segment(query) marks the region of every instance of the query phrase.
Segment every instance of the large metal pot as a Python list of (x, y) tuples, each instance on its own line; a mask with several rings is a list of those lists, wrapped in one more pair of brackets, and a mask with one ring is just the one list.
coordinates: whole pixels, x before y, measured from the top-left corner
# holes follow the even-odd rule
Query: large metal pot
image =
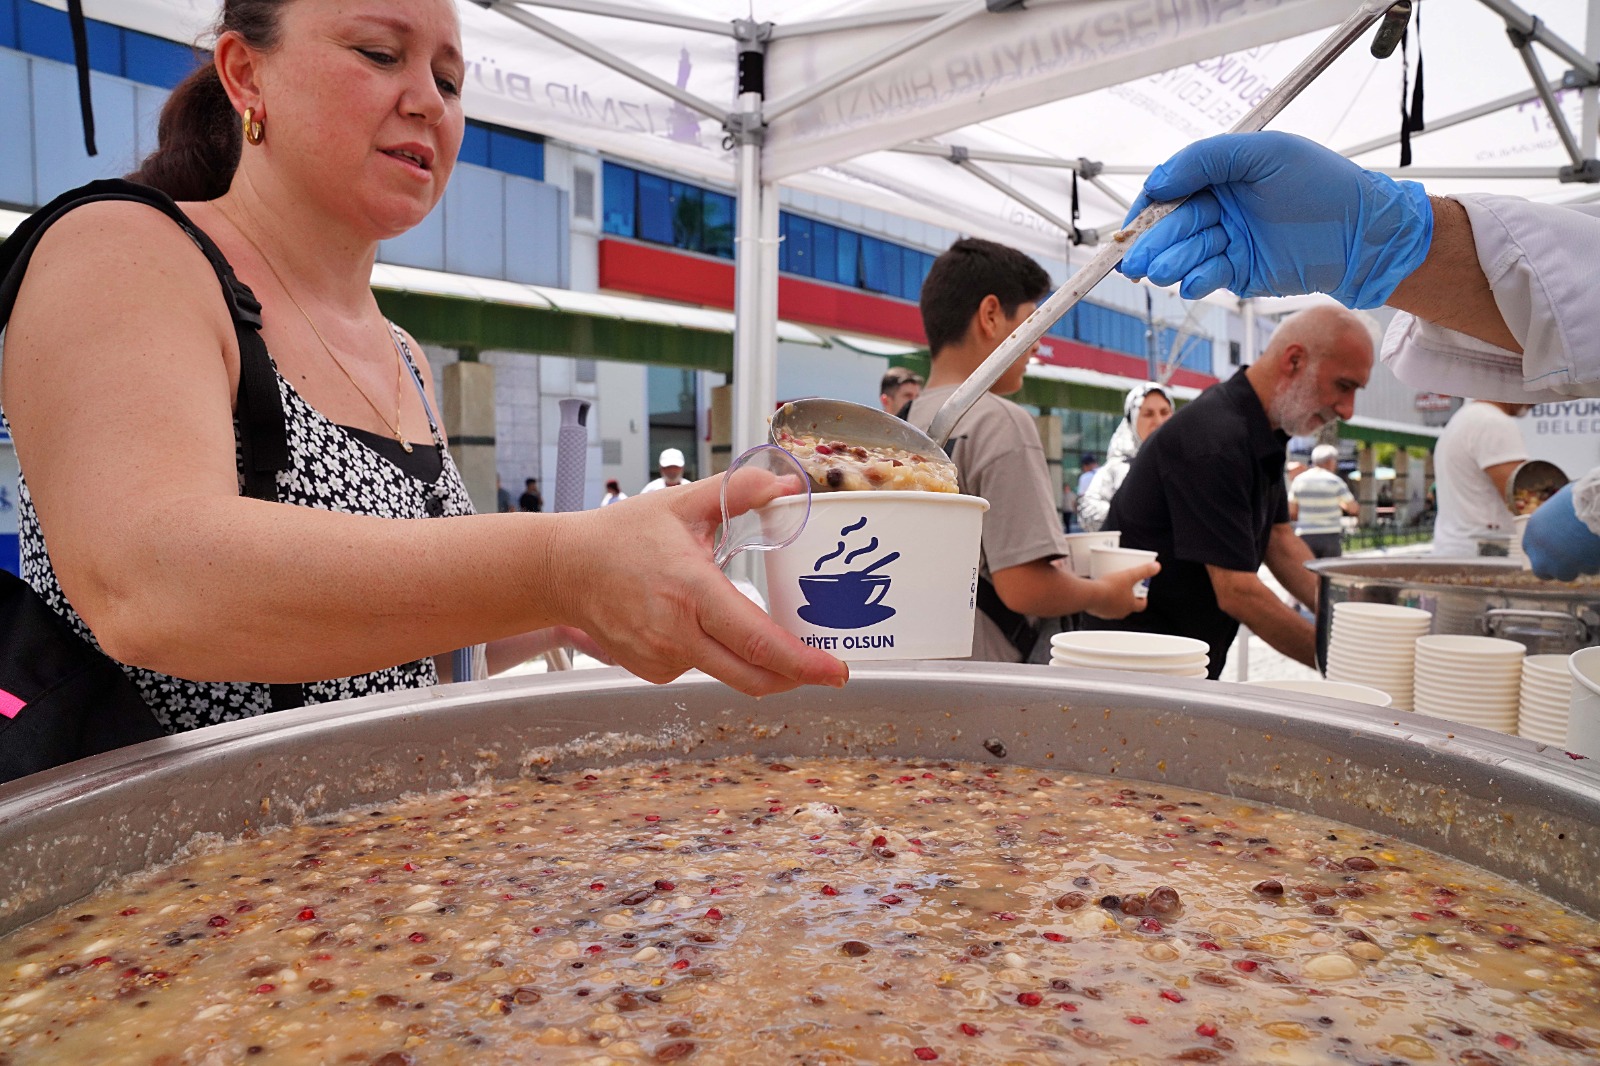
[(107, 878), (166, 861), (198, 834), (236, 835), (244, 830), (538, 766), (569, 767), (676, 756), (702, 758), (752, 751), (763, 755), (868, 753), (1024, 763), (1057, 773), (1078, 771), (1193, 787), (1323, 815), (1406, 840), (1506, 875), (1592, 915), (1600, 915), (1600, 772), (1530, 742), (1426, 718), (1311, 697), (1215, 682), (1130, 680), (1128, 675), (986, 664), (920, 663), (859, 665), (842, 691), (810, 689), (754, 701), (699, 675), (658, 689), (611, 669), (493, 681), (373, 697), (215, 726), (104, 755), (0, 787), (0, 933), (79, 897)]
[(1515, 640), (1527, 646), (1529, 654), (1565, 654), (1600, 643), (1600, 582), (1562, 582), (1541, 580), (1515, 562), (1483, 559), (1410, 559), (1392, 560), (1319, 560), (1306, 565), (1318, 575), (1317, 659), (1325, 669), (1333, 605), (1348, 600), (1396, 604), (1424, 609), (1433, 615), (1431, 633), (1485, 635)]

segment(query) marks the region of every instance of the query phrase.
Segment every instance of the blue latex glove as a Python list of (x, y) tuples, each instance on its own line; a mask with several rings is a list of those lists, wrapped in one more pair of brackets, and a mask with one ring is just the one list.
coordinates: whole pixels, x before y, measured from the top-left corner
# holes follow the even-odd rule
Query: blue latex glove
[(1433, 212), (1423, 187), (1367, 171), (1310, 140), (1279, 132), (1219, 135), (1190, 145), (1154, 170), (1128, 215), (1128, 221), (1152, 201), (1191, 197), (1135, 243), (1119, 267), (1124, 274), (1163, 285), (1179, 283), (1182, 297), (1195, 300), (1222, 287), (1244, 297), (1327, 293), (1351, 309), (1377, 307), (1424, 261), (1432, 240)]
[(1532, 569), (1539, 577), (1560, 580), (1572, 580), (1580, 575), (1600, 572), (1600, 538), (1576, 515), (1572, 495), (1572, 486), (1567, 484), (1537, 509), (1527, 523), (1523, 544)]

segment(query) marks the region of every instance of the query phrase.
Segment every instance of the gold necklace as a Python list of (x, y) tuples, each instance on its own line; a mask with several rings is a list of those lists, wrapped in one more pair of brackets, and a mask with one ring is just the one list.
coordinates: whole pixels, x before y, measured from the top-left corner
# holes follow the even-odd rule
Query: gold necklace
[(251, 246), (266, 265), (284, 293), (299, 312), (336, 366), (389, 429), (394, 438), (408, 454), (413, 452), (413, 446), (400, 430), (403, 374), (402, 356), (396, 345), (395, 415), (392, 424), (376, 403), (354, 378), (320, 332), (313, 321), (288, 288), (271, 260), (243, 227), (229, 215), (229, 221)]

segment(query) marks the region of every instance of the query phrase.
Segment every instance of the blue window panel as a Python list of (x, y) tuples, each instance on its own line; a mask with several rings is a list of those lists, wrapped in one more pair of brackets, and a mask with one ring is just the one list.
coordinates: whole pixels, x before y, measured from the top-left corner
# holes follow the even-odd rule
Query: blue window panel
[[(18, 34), (18, 0), (0, 0), (0, 48), (17, 49), (19, 45)], [(14, 97), (6, 97), (6, 99), (21, 99)]]
[(673, 180), (670, 184), (670, 194), (672, 225), (672, 238), (670, 242), (674, 247), (695, 251), (703, 251), (703, 189)]
[(640, 239), (671, 246), (674, 242), (673, 207), (671, 192), (671, 182), (664, 178), (640, 172), (637, 181), (637, 225), (635, 236)]
[(194, 48), (135, 31), (123, 31), (124, 61), (124, 76), (134, 81), (171, 90), (208, 58)]
[(544, 144), (536, 139), (501, 130), (489, 131), (488, 165), (497, 170), (542, 182), (544, 176)]
[(463, 140), (458, 156), (458, 162), (483, 167), (490, 167), (489, 131), (479, 124), (469, 122), (465, 128)]
[(822, 223), (813, 223), (813, 275), (818, 281), (837, 282), (837, 249), (839, 230), (834, 226)]
[(504, 241), (505, 197), (504, 188), (505, 176), (493, 170), (469, 165), (456, 168), (445, 193), (445, 269), (453, 272), (486, 277), (504, 277), (505, 266)]
[(902, 296), (902, 262), (903, 248), (874, 237), (861, 237), (865, 289), (887, 295)]
[(708, 254), (730, 259), (734, 257), (734, 239), (736, 227), (734, 198), (720, 193), (707, 191), (704, 196), (703, 226), (704, 244), (703, 251)]
[(48, 201), (63, 191), (100, 178), (117, 177), (132, 169), (137, 144), (134, 89), (131, 83), (98, 75), (91, 76), (98, 155), (88, 157), (83, 142), (75, 69), (69, 65), (46, 62), (29, 63), (32, 94), (32, 116), (35, 130), (51, 131), (53, 135), (36, 138), (35, 191), (40, 201)]
[(807, 277), (814, 277), (812, 238), (813, 240), (813, 224), (811, 220), (800, 216), (791, 216), (787, 243), (789, 247), (789, 269), (791, 273)]
[(603, 232), (628, 237), (636, 237), (636, 187), (637, 171), (608, 162), (603, 165)]
[(836, 268), (835, 279), (839, 284), (854, 287), (861, 286), (860, 238), (858, 234), (844, 229), (838, 229), (836, 239)]
[[(66, 13), (35, 2), (21, 2), (18, 14), (18, 45), (21, 51), (67, 63), (74, 63), (70, 24)], [(90, 69), (119, 76), (123, 75), (122, 31), (116, 26), (90, 19), (86, 21)]]
[(779, 271), (787, 273), (792, 273), (790, 262), (790, 235), (793, 216), (786, 212), (780, 211), (779, 224), (780, 241), (778, 251)]
[[(445, 222), (447, 193), (419, 225), (397, 237), (380, 243), (378, 258), (382, 262), (438, 271), (445, 271)], [(449, 188), (454, 188), (456, 182), (453, 177)]]
[(30, 81), (29, 74), (30, 59), (19, 52), (0, 52), (0, 99), (8, 103), (0, 108), (0, 172), (0, 201), (22, 206), (32, 206), (42, 202), (36, 194)]
[(568, 265), (566, 257), (568, 248), (566, 190), (537, 181), (508, 175), (504, 178), (505, 198), (504, 244), (507, 280), (566, 288), (568, 282)]

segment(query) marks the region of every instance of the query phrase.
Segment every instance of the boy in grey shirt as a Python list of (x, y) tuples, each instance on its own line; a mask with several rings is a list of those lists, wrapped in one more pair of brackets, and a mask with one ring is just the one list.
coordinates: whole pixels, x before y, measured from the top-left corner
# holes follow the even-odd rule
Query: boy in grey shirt
[[(991, 504), (983, 523), (979, 602), (972, 659), (1015, 663), (1034, 657), (1040, 619), (1086, 611), (1106, 618), (1121, 618), (1145, 606), (1134, 587), (1160, 570), (1155, 562), (1095, 580), (1078, 577), (1061, 561), (1067, 550), (1040, 440), (1032, 418), (1018, 405), (1002, 397), (1020, 390), (1031, 350), (1024, 354), (955, 426), (948, 448), (959, 472), (961, 492), (983, 497)], [(970, 238), (957, 241), (935, 261), (922, 287), (920, 305), (933, 362), (927, 385), (909, 411), (909, 421), (925, 430), (945, 400), (1037, 306), (1050, 289), (1049, 276), (1026, 254), (993, 242)]]

